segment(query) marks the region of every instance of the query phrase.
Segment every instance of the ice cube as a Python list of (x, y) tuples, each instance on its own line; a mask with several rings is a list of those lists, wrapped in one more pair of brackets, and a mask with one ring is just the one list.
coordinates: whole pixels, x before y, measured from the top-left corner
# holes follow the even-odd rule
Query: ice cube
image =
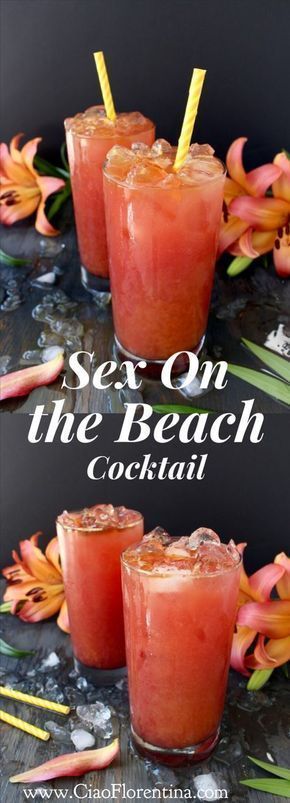
[(198, 792), (198, 797), (205, 800), (214, 799), (215, 796), (218, 789), (218, 786), (215, 779), (213, 774), (209, 773), (209, 774), (198, 775), (194, 777), (194, 785)]
[(46, 658), (42, 660), (41, 665), (40, 663), (39, 671), (44, 672), (46, 672), (48, 668), (49, 669), (54, 668), (60, 664), (60, 660), (56, 652), (52, 651), (53, 652), (50, 652)]
[(42, 353), (41, 351), (36, 349), (37, 350), (31, 350), (25, 351), (22, 355), (20, 362), (20, 364), (31, 365), (36, 365), (41, 364), (42, 360)]
[(170, 545), (166, 547), (165, 552), (166, 556), (179, 558), (183, 557), (187, 558), (190, 557), (189, 546), (189, 537), (185, 536), (178, 539), (175, 539)]
[(157, 157), (165, 154), (170, 156), (171, 154), (172, 156), (172, 148), (169, 142), (164, 139), (161, 138), (156, 140), (153, 144), (151, 148), (151, 153), (153, 157)]
[(88, 705), (78, 706), (76, 710), (77, 716), (84, 722), (91, 725), (102, 728), (111, 718), (111, 712), (110, 708), (103, 703), (98, 701), (98, 702)]
[(63, 347), (57, 345), (55, 346), (51, 346), (43, 349), (42, 354), (42, 362), (47, 362), (55, 358), (57, 355), (65, 353)]
[(145, 766), (148, 774), (151, 780), (156, 788), (162, 790), (162, 789), (167, 790), (173, 789), (177, 786), (179, 781), (177, 776), (174, 771), (170, 768), (165, 766), (156, 765), (149, 761), (145, 761)]
[(10, 355), (2, 355), (0, 358), (0, 375), (4, 375), (6, 374), (9, 367), (10, 361), (11, 363), (11, 359)]
[(79, 676), (76, 681), (76, 685), (77, 687), (81, 692), (85, 692), (88, 688), (88, 683), (85, 677)]
[(93, 734), (83, 729), (76, 729), (72, 731), (72, 732), (70, 737), (77, 751), (81, 751), (93, 746), (95, 743), (95, 739)]
[(141, 161), (135, 163), (127, 175), (126, 182), (129, 186), (133, 186), (142, 184), (146, 185), (155, 186), (162, 183), (167, 177), (167, 172), (160, 166), (154, 162), (148, 159), (147, 161)]
[(213, 543), (220, 544), (220, 538), (212, 529), (204, 527), (200, 527), (191, 534), (189, 538), (189, 549), (197, 549), (201, 544), (208, 543)]
[(56, 276), (54, 272), (47, 272), (47, 273), (40, 275), (39, 275), (35, 278), (33, 283), (39, 285), (43, 285), (47, 286), (50, 285), (54, 285), (56, 281)]
[(150, 147), (144, 143), (142, 142), (136, 142), (132, 144), (131, 149), (132, 150), (134, 154), (141, 157), (145, 155), (146, 156), (150, 154)]
[(143, 536), (142, 542), (156, 548), (164, 546), (170, 542), (170, 537), (166, 530), (161, 527), (157, 525), (153, 530)]
[(38, 339), (37, 343), (40, 348), (45, 348), (53, 346), (61, 346), (63, 343), (63, 338), (52, 332), (48, 332), (42, 331)]
[(42, 238), (39, 243), (39, 253), (43, 256), (50, 258), (53, 258), (65, 250), (66, 246), (64, 242), (62, 242), (60, 238), (50, 237)]
[(192, 143), (190, 146), (189, 151), (192, 156), (213, 156), (215, 152), (213, 148), (208, 144), (206, 144)]
[(50, 733), (54, 740), (63, 743), (69, 743), (70, 739), (70, 734), (68, 730), (54, 721), (45, 721), (45, 727)]

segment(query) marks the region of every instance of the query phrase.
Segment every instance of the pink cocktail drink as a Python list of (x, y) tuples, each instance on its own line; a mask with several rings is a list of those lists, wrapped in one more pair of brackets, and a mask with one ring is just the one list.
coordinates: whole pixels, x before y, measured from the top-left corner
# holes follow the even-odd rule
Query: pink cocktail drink
[(128, 147), (136, 141), (151, 145), (154, 140), (155, 129), (153, 122), (138, 112), (118, 114), (115, 121), (109, 120), (102, 106), (96, 106), (65, 120), (65, 127), (72, 186), (73, 202), (82, 270), (82, 279), (87, 289), (94, 291), (108, 290), (108, 264), (103, 193), (102, 168), (107, 152), (115, 143)]
[(157, 140), (152, 148), (141, 146), (133, 149), (113, 148), (108, 154), (104, 169), (104, 188), (107, 231), (114, 323), (117, 341), (122, 352), (149, 362), (164, 361), (175, 352), (199, 349), (206, 329), (213, 279), (223, 199), (224, 167), (214, 156), (210, 146), (193, 145), (182, 168), (175, 173), (173, 167), (176, 150), (163, 140)]
[(175, 540), (158, 528), (137, 546), (128, 549), (122, 557), (122, 583), (131, 717), (133, 738), (140, 753), (153, 756), (164, 763), (179, 764), (203, 759), (211, 752), (217, 742), (224, 703), (229, 666), (232, 639), (237, 608), (240, 568), (240, 556), (234, 544), (224, 545), (212, 531), (201, 528), (190, 536)]
[(122, 551), (132, 544), (141, 540), (143, 533), (143, 516), (136, 511), (110, 505), (97, 505), (79, 512), (64, 512), (57, 520), (57, 530), (64, 580), (73, 649), (76, 665), (82, 673), (101, 684), (112, 682), (121, 675), (125, 664), (125, 653), (120, 558)]

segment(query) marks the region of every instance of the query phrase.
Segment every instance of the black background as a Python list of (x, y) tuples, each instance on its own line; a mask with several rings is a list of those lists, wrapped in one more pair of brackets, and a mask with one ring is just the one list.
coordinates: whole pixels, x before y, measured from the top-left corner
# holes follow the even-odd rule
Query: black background
[[(2, 565), (10, 562), (11, 550), (20, 540), (41, 529), (48, 539), (55, 534), (54, 519), (64, 508), (73, 509), (102, 502), (111, 502), (138, 509), (144, 514), (146, 530), (160, 524), (173, 535), (185, 535), (201, 525), (212, 527), (225, 540), (247, 541), (246, 566), (252, 570), (273, 559), (276, 553), (283, 550), (289, 552), (289, 532), (290, 510), (289, 475), (290, 433), (289, 416), (270, 414), (264, 420), (264, 437), (260, 444), (254, 445), (248, 443), (216, 445), (207, 440), (202, 446), (181, 445), (178, 440), (166, 445), (156, 444), (152, 438), (141, 443), (127, 445), (114, 443), (121, 429), (122, 416), (106, 414), (102, 422), (99, 437), (93, 444), (83, 445), (74, 440), (69, 444), (31, 444), (26, 440), (31, 420), (27, 415), (3, 414), (1, 418), (2, 446), (1, 494), (3, 546)], [(157, 461), (167, 454), (171, 461), (188, 460), (194, 452), (209, 452), (206, 476), (202, 481), (89, 480), (85, 474), (90, 460), (99, 454), (111, 455), (112, 460), (121, 460), (127, 464), (149, 451)]]
[(62, 119), (102, 100), (91, 52), (102, 49), (105, 53), (116, 105), (119, 110), (139, 109), (158, 122), (158, 134), (176, 142), (182, 119), (191, 72), (194, 65), (207, 68), (208, 72), (196, 128), (196, 138), (200, 141), (209, 141), (222, 158), (229, 144), (236, 136), (249, 136), (248, 163), (271, 159), (278, 150), (289, 145), (289, 48), (290, 0), (2, 0), (2, 137), (6, 141), (18, 131), (24, 131), (28, 138), (39, 135), (43, 137), (43, 152), (47, 153), (58, 148), (63, 139)]

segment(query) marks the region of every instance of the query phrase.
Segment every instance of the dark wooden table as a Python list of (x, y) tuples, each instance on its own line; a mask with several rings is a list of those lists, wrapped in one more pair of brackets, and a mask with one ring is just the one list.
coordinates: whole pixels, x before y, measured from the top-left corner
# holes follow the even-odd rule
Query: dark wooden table
[[(99, 309), (81, 285), (79, 271), (79, 260), (71, 211), (69, 205), (64, 213), (61, 225), (62, 233), (58, 240), (48, 238), (48, 247), (57, 248), (59, 243), (65, 243), (65, 251), (55, 256), (39, 255), (41, 236), (37, 234), (33, 226), (24, 222), (7, 229), (2, 227), (1, 248), (12, 255), (27, 258), (27, 266), (14, 268), (2, 266), (0, 270), (1, 288), (1, 354), (11, 356), (6, 370), (11, 371), (25, 364), (20, 360), (25, 351), (38, 349), (37, 342), (41, 332), (50, 333), (49, 324), (33, 319), (32, 311), (38, 304), (42, 304), (44, 296), (61, 288), (76, 305), (75, 309), (68, 312), (68, 316), (76, 317), (83, 325), (82, 348), (95, 354), (94, 367), (112, 357), (113, 329), (110, 304), (106, 309)], [(290, 339), (290, 282), (283, 281), (276, 276), (273, 268), (266, 268), (260, 265), (233, 280), (227, 278), (224, 267), (218, 267), (213, 295), (206, 344), (205, 355), (213, 359), (221, 359), (256, 368), (261, 367), (256, 359), (250, 356), (240, 342), (243, 336), (261, 345), (265, 343), (270, 332), (277, 331), (279, 325)], [(65, 399), (64, 411), (87, 412), (123, 412), (125, 401), (145, 401), (152, 404), (163, 403), (195, 404), (218, 412), (233, 411), (240, 408), (241, 399), (256, 397), (256, 410), (281, 413), (288, 411), (286, 407), (236, 378), (229, 376), (227, 386), (223, 391), (212, 390), (203, 398), (188, 400), (177, 390), (167, 390), (156, 380), (143, 380), (140, 392), (93, 389), (91, 384), (81, 391), (61, 391), (61, 378), (51, 386), (34, 390), (28, 397), (3, 402), (1, 406), (2, 411), (34, 412), (36, 404), (45, 404), (46, 413), (52, 411), (52, 400)], [(51, 272), (56, 265), (63, 272), (57, 276), (57, 284), (52, 288), (41, 289), (30, 282), (44, 273)], [(7, 298), (11, 297), (11, 280), (16, 282), (16, 292), (21, 302), (17, 308), (7, 312)], [(69, 381), (73, 372), (68, 371), (67, 375)]]
[[(113, 783), (124, 783), (127, 789), (139, 790), (160, 788), (171, 789), (190, 789), (193, 796), (197, 791), (193, 778), (199, 775), (210, 775), (217, 788), (226, 790), (228, 799), (235, 803), (271, 803), (279, 803), (280, 797), (250, 790), (240, 785), (239, 781), (244, 778), (264, 776), (264, 772), (254, 768), (247, 758), (248, 754), (264, 760), (271, 758), (280, 765), (289, 766), (289, 683), (278, 670), (261, 692), (251, 693), (246, 691), (244, 679), (238, 674), (231, 672), (220, 742), (212, 758), (193, 767), (173, 771), (144, 761), (133, 752), (130, 746), (128, 706), (126, 683), (122, 690), (115, 686), (90, 692), (90, 702), (100, 700), (111, 705), (115, 710), (114, 729), (120, 734), (121, 746), (121, 757), (107, 770), (90, 773), (79, 779), (62, 778), (44, 783), (28, 784), (28, 788), (57, 789), (67, 789), (67, 799), (76, 800), (73, 790), (76, 783), (86, 783), (89, 790), (110, 790)], [(76, 703), (81, 704), (86, 702), (85, 694), (75, 687), (76, 680), (67, 678), (73, 667), (70, 641), (69, 637), (61, 632), (53, 620), (36, 624), (26, 624), (9, 615), (1, 615), (1, 637), (18, 648), (27, 648), (36, 650), (34, 657), (18, 659), (2, 657), (0, 683), (9, 683), (16, 688), (18, 684), (30, 682), (31, 694), (38, 683), (45, 684), (51, 676), (62, 691), (69, 684), (69, 694), (76, 695)], [(24, 785), (11, 785), (7, 779), (12, 775), (37, 765), (61, 753), (72, 752), (74, 748), (69, 736), (69, 721), (64, 717), (0, 698), (1, 708), (30, 721), (42, 728), (47, 720), (66, 727), (67, 735), (62, 740), (52, 737), (49, 742), (42, 742), (5, 724), (0, 722), (2, 759), (1, 800), (6, 803), (20, 803), (24, 798)], [(40, 661), (54, 650), (60, 659), (59, 665), (53, 670), (39, 671)], [(75, 720), (75, 714), (73, 709), (69, 719)], [(34, 676), (26, 676), (35, 669)], [(67, 688), (63, 695), (67, 702)], [(105, 743), (98, 740), (96, 746)], [(52, 792), (51, 799), (57, 799)], [(145, 799), (141, 792), (139, 799)], [(123, 800), (118, 794), (116, 800)], [(166, 799), (166, 790), (162, 798)]]

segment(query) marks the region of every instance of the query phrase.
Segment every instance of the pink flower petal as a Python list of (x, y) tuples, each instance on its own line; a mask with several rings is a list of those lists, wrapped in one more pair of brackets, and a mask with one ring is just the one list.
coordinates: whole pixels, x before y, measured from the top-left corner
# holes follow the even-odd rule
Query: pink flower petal
[(236, 217), (231, 214), (230, 213), (229, 218), (227, 223), (222, 222), (220, 231), (218, 253), (220, 256), (225, 250), (229, 249), (232, 244), (239, 239), (239, 237), (248, 229), (248, 224)]
[(37, 176), (37, 183), (41, 193), (43, 201), (46, 201), (50, 194), (54, 193), (61, 189), (65, 184), (64, 180), (62, 179), (49, 176)]
[(269, 600), (272, 591), (275, 585), (284, 573), (284, 569), (273, 562), (272, 564), (268, 564), (249, 577), (249, 583), (253, 599), (261, 602)]
[(282, 171), (279, 166), (272, 163), (266, 164), (253, 170), (246, 174), (246, 185), (249, 193), (254, 196), (260, 197), (264, 196), (267, 191), (275, 180), (279, 179), (282, 173)]
[(13, 182), (21, 185), (30, 186), (34, 184), (33, 178), (28, 170), (25, 165), (14, 162), (11, 156), (5, 143), (0, 143), (0, 153), (1, 173), (2, 173)]
[(49, 222), (45, 214), (45, 202), (41, 201), (38, 207), (35, 223), (35, 229), (40, 233), (46, 236), (55, 236), (59, 234), (59, 230), (55, 229)]
[(286, 237), (283, 237), (279, 242), (279, 248), (274, 247), (273, 252), (273, 256), (276, 273), (282, 278), (288, 278), (290, 275), (290, 237), (288, 236), (289, 243)]
[(254, 629), (260, 633), (271, 638), (283, 638), (290, 635), (290, 601), (282, 600), (271, 600), (271, 601), (259, 603), (251, 602), (247, 603), (238, 609), (237, 624)]
[(273, 183), (272, 190), (275, 197), (284, 199), (290, 202), (290, 161), (287, 157), (285, 153), (281, 152), (276, 155), (274, 159), (274, 164), (278, 166), (282, 171), (281, 177)]
[(50, 541), (47, 546), (45, 552), (45, 556), (48, 561), (52, 564), (60, 576), (62, 575), (60, 564), (60, 558), (58, 541), (57, 537), (53, 537)]
[(274, 560), (274, 563), (285, 569), (284, 570), (284, 574), (281, 578), (276, 584), (277, 590), (280, 598), (290, 600), (290, 559), (284, 552), (277, 554)]
[(11, 783), (30, 783), (49, 780), (54, 778), (71, 776), (75, 777), (80, 776), (91, 771), (99, 770), (110, 765), (117, 756), (119, 752), (119, 740), (115, 739), (114, 741), (105, 747), (101, 747), (93, 750), (88, 750), (67, 754), (63, 754), (47, 761), (41, 765), (25, 772), (11, 777), (9, 779)]
[(30, 216), (37, 208), (39, 204), (39, 195), (37, 194), (32, 197), (19, 201), (12, 205), (6, 205), (1, 201), (0, 208), (0, 222), (3, 224), (8, 226), (13, 224), (18, 221)]
[(64, 601), (61, 607), (59, 615), (57, 619), (57, 623), (61, 630), (62, 629), (65, 633), (70, 633), (70, 626), (69, 622), (67, 604), (65, 600)]
[(47, 559), (40, 549), (32, 544), (30, 540), (28, 539), (21, 542), (21, 555), (27, 569), (31, 575), (41, 582), (48, 583), (55, 583), (59, 586), (60, 580), (60, 572)]
[(232, 668), (248, 677), (249, 673), (245, 664), (245, 655), (248, 649), (253, 642), (256, 635), (256, 631), (248, 628), (249, 627), (238, 627), (237, 631), (234, 635), (233, 640), (231, 654), (231, 664)]
[(239, 245), (241, 253), (244, 256), (252, 258), (259, 256), (259, 252), (253, 246), (252, 238), (253, 232), (253, 228), (248, 228), (244, 234), (239, 238)]
[(21, 151), (21, 155), (24, 163), (32, 176), (35, 177), (38, 175), (37, 172), (33, 166), (33, 160), (37, 151), (38, 145), (43, 139), (38, 137), (27, 142), (23, 147)]
[(229, 212), (251, 225), (259, 231), (272, 231), (284, 226), (287, 222), (290, 211), (289, 204), (285, 201), (274, 198), (257, 198), (246, 196), (242, 196), (233, 200), (230, 205)]
[(259, 640), (259, 644), (254, 651), (254, 653), (246, 658), (247, 667), (254, 669), (271, 669), (275, 666), (280, 666), (290, 660), (290, 635), (289, 637), (274, 639), (270, 639), (266, 644)]
[(231, 178), (238, 184), (245, 189), (247, 189), (247, 185), (246, 174), (243, 165), (242, 159), (244, 146), (247, 141), (247, 137), (241, 137), (233, 141), (227, 153), (226, 162), (227, 168)]
[(64, 363), (64, 359), (62, 354), (58, 354), (55, 358), (42, 365), (27, 368), (7, 374), (4, 376), (0, 377), (0, 400), (26, 395), (34, 388), (54, 382), (57, 377), (62, 370)]
[(20, 133), (13, 137), (10, 143), (10, 148), (9, 146), (11, 156), (14, 162), (16, 162), (19, 164), (23, 164), (21, 153), (18, 148), (20, 140), (24, 136), (23, 133)]

